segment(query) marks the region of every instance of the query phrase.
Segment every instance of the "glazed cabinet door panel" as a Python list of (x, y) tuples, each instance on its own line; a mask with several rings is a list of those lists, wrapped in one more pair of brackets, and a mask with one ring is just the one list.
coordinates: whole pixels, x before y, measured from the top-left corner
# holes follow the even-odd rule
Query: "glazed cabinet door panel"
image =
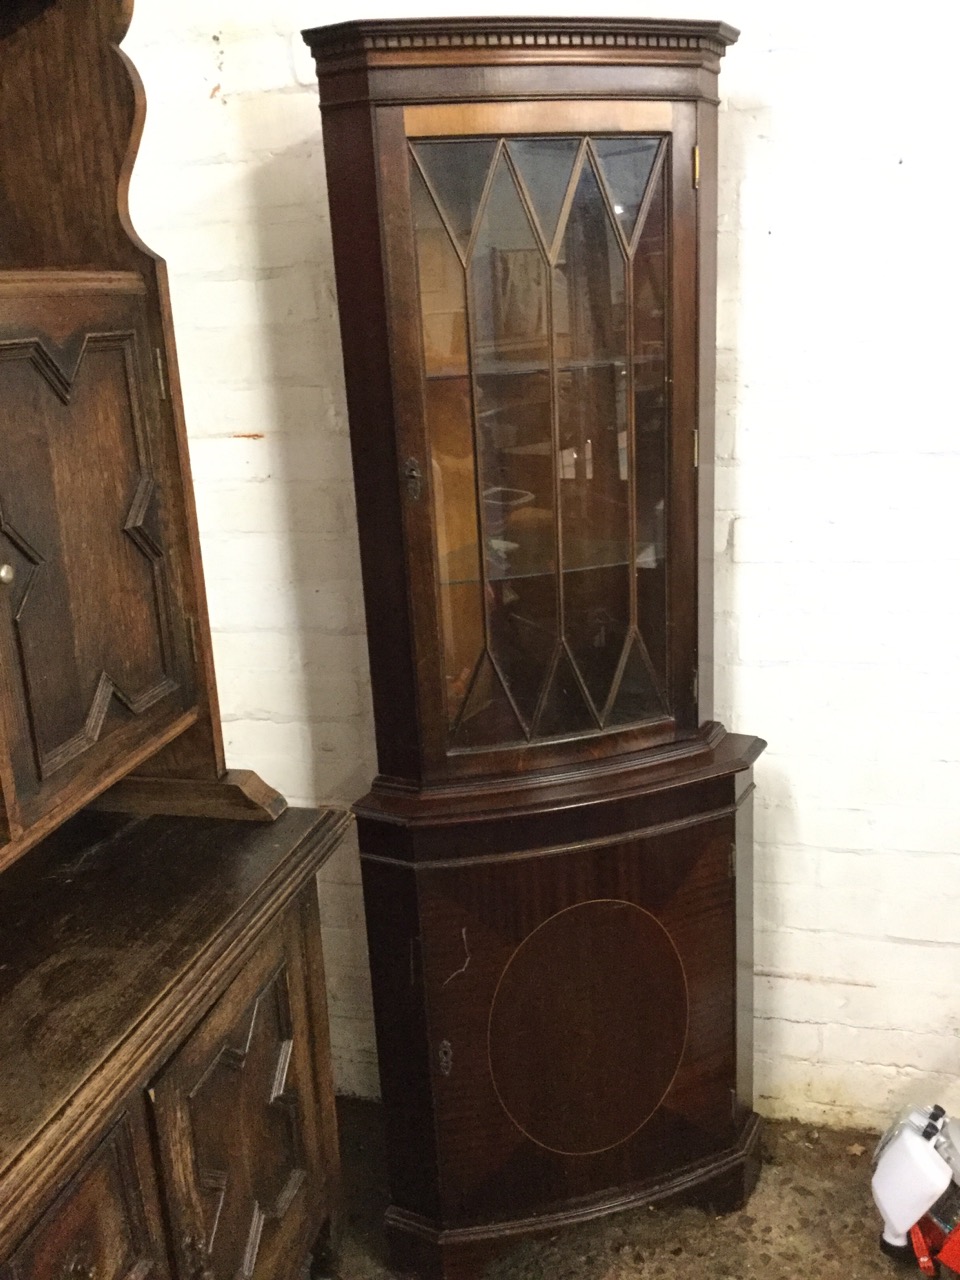
[(470, 773), (477, 758), (601, 734), (647, 743), (671, 737), (677, 728), (695, 729), (695, 455), (696, 406), (694, 109), (684, 104), (467, 104), (454, 113), (440, 106), (404, 109), (405, 172), (393, 161), (388, 177), (409, 190), (409, 225), (388, 224), (392, 275), (399, 299), (414, 290), (420, 329), (408, 346), (423, 394), (408, 423), (410, 466), (421, 471), (426, 503), (407, 490), (409, 519), (420, 526), (416, 545), (433, 545), (435, 597), (420, 604), (419, 630), (440, 640), (434, 691), (423, 689), (448, 770)]
[(177, 1267), (184, 1280), (285, 1280), (299, 1273), (328, 1196), (314, 1090), (308, 989), (299, 931), (294, 918), (273, 933), (193, 1035), (162, 1072), (151, 1091)]
[(165, 1248), (160, 1234), (159, 1211), (151, 1175), (143, 1172), (149, 1168), (149, 1144), (143, 1119), (134, 1109), (118, 1121), (51, 1206), (36, 1223), (0, 1271), (0, 1280), (148, 1280), (169, 1280)]
[(163, 733), (192, 703), (186, 621), (180, 608), (165, 551), (170, 541), (159, 467), (159, 394), (145, 319), (143, 287), (137, 276), (9, 273), (0, 279), (0, 651), (4, 668), (9, 762), (19, 819), (26, 827), (49, 814), (72, 786), (88, 785), (123, 755)]

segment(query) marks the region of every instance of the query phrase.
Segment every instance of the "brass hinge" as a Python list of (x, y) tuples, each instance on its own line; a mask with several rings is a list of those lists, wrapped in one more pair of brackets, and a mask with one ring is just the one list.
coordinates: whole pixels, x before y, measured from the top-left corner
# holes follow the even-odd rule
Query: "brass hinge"
[(165, 373), (162, 354), (160, 347), (155, 347), (155, 354), (156, 364), (159, 382), (160, 394), (160, 398), (164, 400), (168, 399)]
[(694, 670), (692, 678), (692, 694), (694, 703), (698, 702), (699, 688), (699, 674), (697, 670)]
[(729, 875), (731, 879), (736, 878), (736, 865), (737, 847), (735, 843), (731, 843), (729, 855)]
[(700, 184), (700, 149), (698, 144), (693, 147), (692, 162), (693, 189), (698, 189)]
[(693, 435), (693, 465), (694, 469), (699, 469), (699, 430), (694, 428)]

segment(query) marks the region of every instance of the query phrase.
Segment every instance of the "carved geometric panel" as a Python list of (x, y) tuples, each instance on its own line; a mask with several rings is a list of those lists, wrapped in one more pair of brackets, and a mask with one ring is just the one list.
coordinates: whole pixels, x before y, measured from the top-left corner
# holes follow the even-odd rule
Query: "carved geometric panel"
[(303, 1164), (296, 1095), (289, 1077), (293, 1044), (284, 970), (280, 972), (254, 1002), (188, 1096), (196, 1174), (205, 1207), (203, 1248), (219, 1276), (252, 1277), (255, 1273), (263, 1234), (270, 1224), (283, 1218), (307, 1177)]
[(14, 630), (8, 651), (27, 737), (15, 766), (19, 790), (33, 791), (117, 727), (130, 723), (180, 685), (157, 483), (150, 458), (151, 426), (144, 406), (144, 360), (134, 298), (120, 297), (84, 298), (71, 318), (66, 299), (55, 318), (51, 300), (5, 303), (0, 311), (0, 557), (14, 570), (3, 607)]
[(105, 1139), (50, 1208), (41, 1217), (9, 1261), (9, 1268), (0, 1268), (1, 1280), (145, 1280), (149, 1276), (159, 1279), (167, 1274), (147, 1229), (144, 1213), (137, 1191), (138, 1181), (127, 1120), (123, 1120)]
[(184, 1274), (204, 1280), (270, 1280), (292, 1272), (293, 1255), (306, 1248), (305, 1223), (316, 1220), (323, 1205), (323, 1183), (318, 1168), (322, 1155), (317, 1134), (308, 1009), (299, 944), (276, 932), (261, 946), (190, 1038), (163, 1069), (151, 1090), (175, 1246)]

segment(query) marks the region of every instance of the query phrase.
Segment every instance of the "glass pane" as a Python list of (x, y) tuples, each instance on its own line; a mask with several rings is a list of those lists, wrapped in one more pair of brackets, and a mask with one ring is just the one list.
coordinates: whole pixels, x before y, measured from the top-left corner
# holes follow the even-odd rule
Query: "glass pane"
[(456, 745), (462, 747), (490, 746), (513, 741), (523, 737), (520, 725), (488, 654), (484, 654), (477, 675), (470, 688), (465, 706), (455, 736)]
[(588, 706), (566, 650), (561, 650), (554, 675), (545, 700), (537, 726), (538, 735), (547, 736), (586, 731), (596, 729), (597, 723)]
[(462, 265), (432, 199), (416, 166), (411, 164), (411, 194), (416, 241), (425, 366), (427, 377), (457, 374), (464, 376), (468, 373), (465, 284)]
[(613, 206), (627, 243), (631, 241), (640, 209), (661, 140), (655, 137), (594, 138), (593, 145), (596, 152), (613, 201)]
[(561, 552), (564, 575), (564, 635), (597, 709), (605, 707), (623, 651), (630, 620), (630, 526), (627, 433), (628, 356), (626, 334), (626, 289), (625, 266), (619, 243), (591, 163), (583, 166), (568, 218), (554, 280), (554, 321), (558, 384), (559, 480), (561, 507)]
[(652, 673), (652, 665), (638, 640), (634, 636), (612, 711), (607, 720), (608, 726), (634, 723), (660, 715), (667, 715), (667, 707)]
[(639, 630), (658, 677), (666, 685), (666, 639), (667, 625), (665, 537), (667, 490), (668, 391), (667, 378), (667, 233), (664, 168), (658, 177), (636, 247), (633, 267), (634, 313), (634, 389), (636, 432), (637, 554), (636, 558)]
[(459, 713), (473, 669), (484, 645), (483, 589), (480, 577), (480, 550), (478, 532), (469, 380), (465, 378), (429, 379), (426, 388), (427, 425), (440, 586), (440, 619), (444, 653), (448, 720), (453, 723)]
[(568, 571), (629, 562), (629, 509), (627, 433), (627, 372), (625, 351), (620, 361), (598, 361), (593, 367), (558, 365), (558, 411), (560, 434), (559, 466), (562, 519), (563, 567)]
[(424, 347), (426, 426), (440, 588), (439, 617), (445, 668), (447, 717), (457, 746), (477, 747), (632, 723), (663, 714), (667, 672), (666, 563), (668, 428), (668, 206), (663, 170), (653, 178), (662, 137), (539, 137), (415, 142), (411, 175)]
[(566, 195), (580, 143), (578, 139), (531, 138), (510, 140), (506, 145), (517, 167), (532, 203), (548, 250), (553, 243), (563, 202)]
[(469, 266), (472, 300), (477, 433), (490, 649), (528, 725), (534, 715), (556, 638), (556, 612), (553, 459), (547, 318), (547, 269), (506, 159), (501, 155), (480, 221)]
[(426, 422), (440, 587), (440, 617), (448, 722), (455, 723), (484, 643), (480, 552), (474, 463), (471, 384), (467, 373), (465, 280), (462, 265), (415, 164), (410, 168), (426, 373)]
[(623, 653), (629, 627), (630, 565), (625, 563), (564, 574), (564, 634), (598, 714), (602, 716), (608, 702)]
[(497, 143), (492, 140), (458, 140), (415, 143), (414, 151), (443, 210), (445, 217), (465, 254)]
[(587, 161), (583, 166), (568, 216), (554, 280), (555, 336), (558, 361), (593, 367), (600, 360), (626, 361), (624, 272), (623, 259), (591, 162)]

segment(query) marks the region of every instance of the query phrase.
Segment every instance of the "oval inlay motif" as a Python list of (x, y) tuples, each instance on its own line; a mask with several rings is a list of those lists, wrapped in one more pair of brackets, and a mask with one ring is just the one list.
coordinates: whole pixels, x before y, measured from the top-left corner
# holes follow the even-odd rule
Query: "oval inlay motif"
[(490, 1010), (488, 1042), (491, 1073), (500, 1102), (511, 1121), (530, 1139), (557, 1154), (594, 1155), (626, 1141), (646, 1123), (668, 1091), (682, 1059), (687, 1032), (689, 998), (681, 957), (665, 928), (652, 914), (630, 902), (604, 899), (580, 903), (549, 918), (521, 943), (503, 970)]

